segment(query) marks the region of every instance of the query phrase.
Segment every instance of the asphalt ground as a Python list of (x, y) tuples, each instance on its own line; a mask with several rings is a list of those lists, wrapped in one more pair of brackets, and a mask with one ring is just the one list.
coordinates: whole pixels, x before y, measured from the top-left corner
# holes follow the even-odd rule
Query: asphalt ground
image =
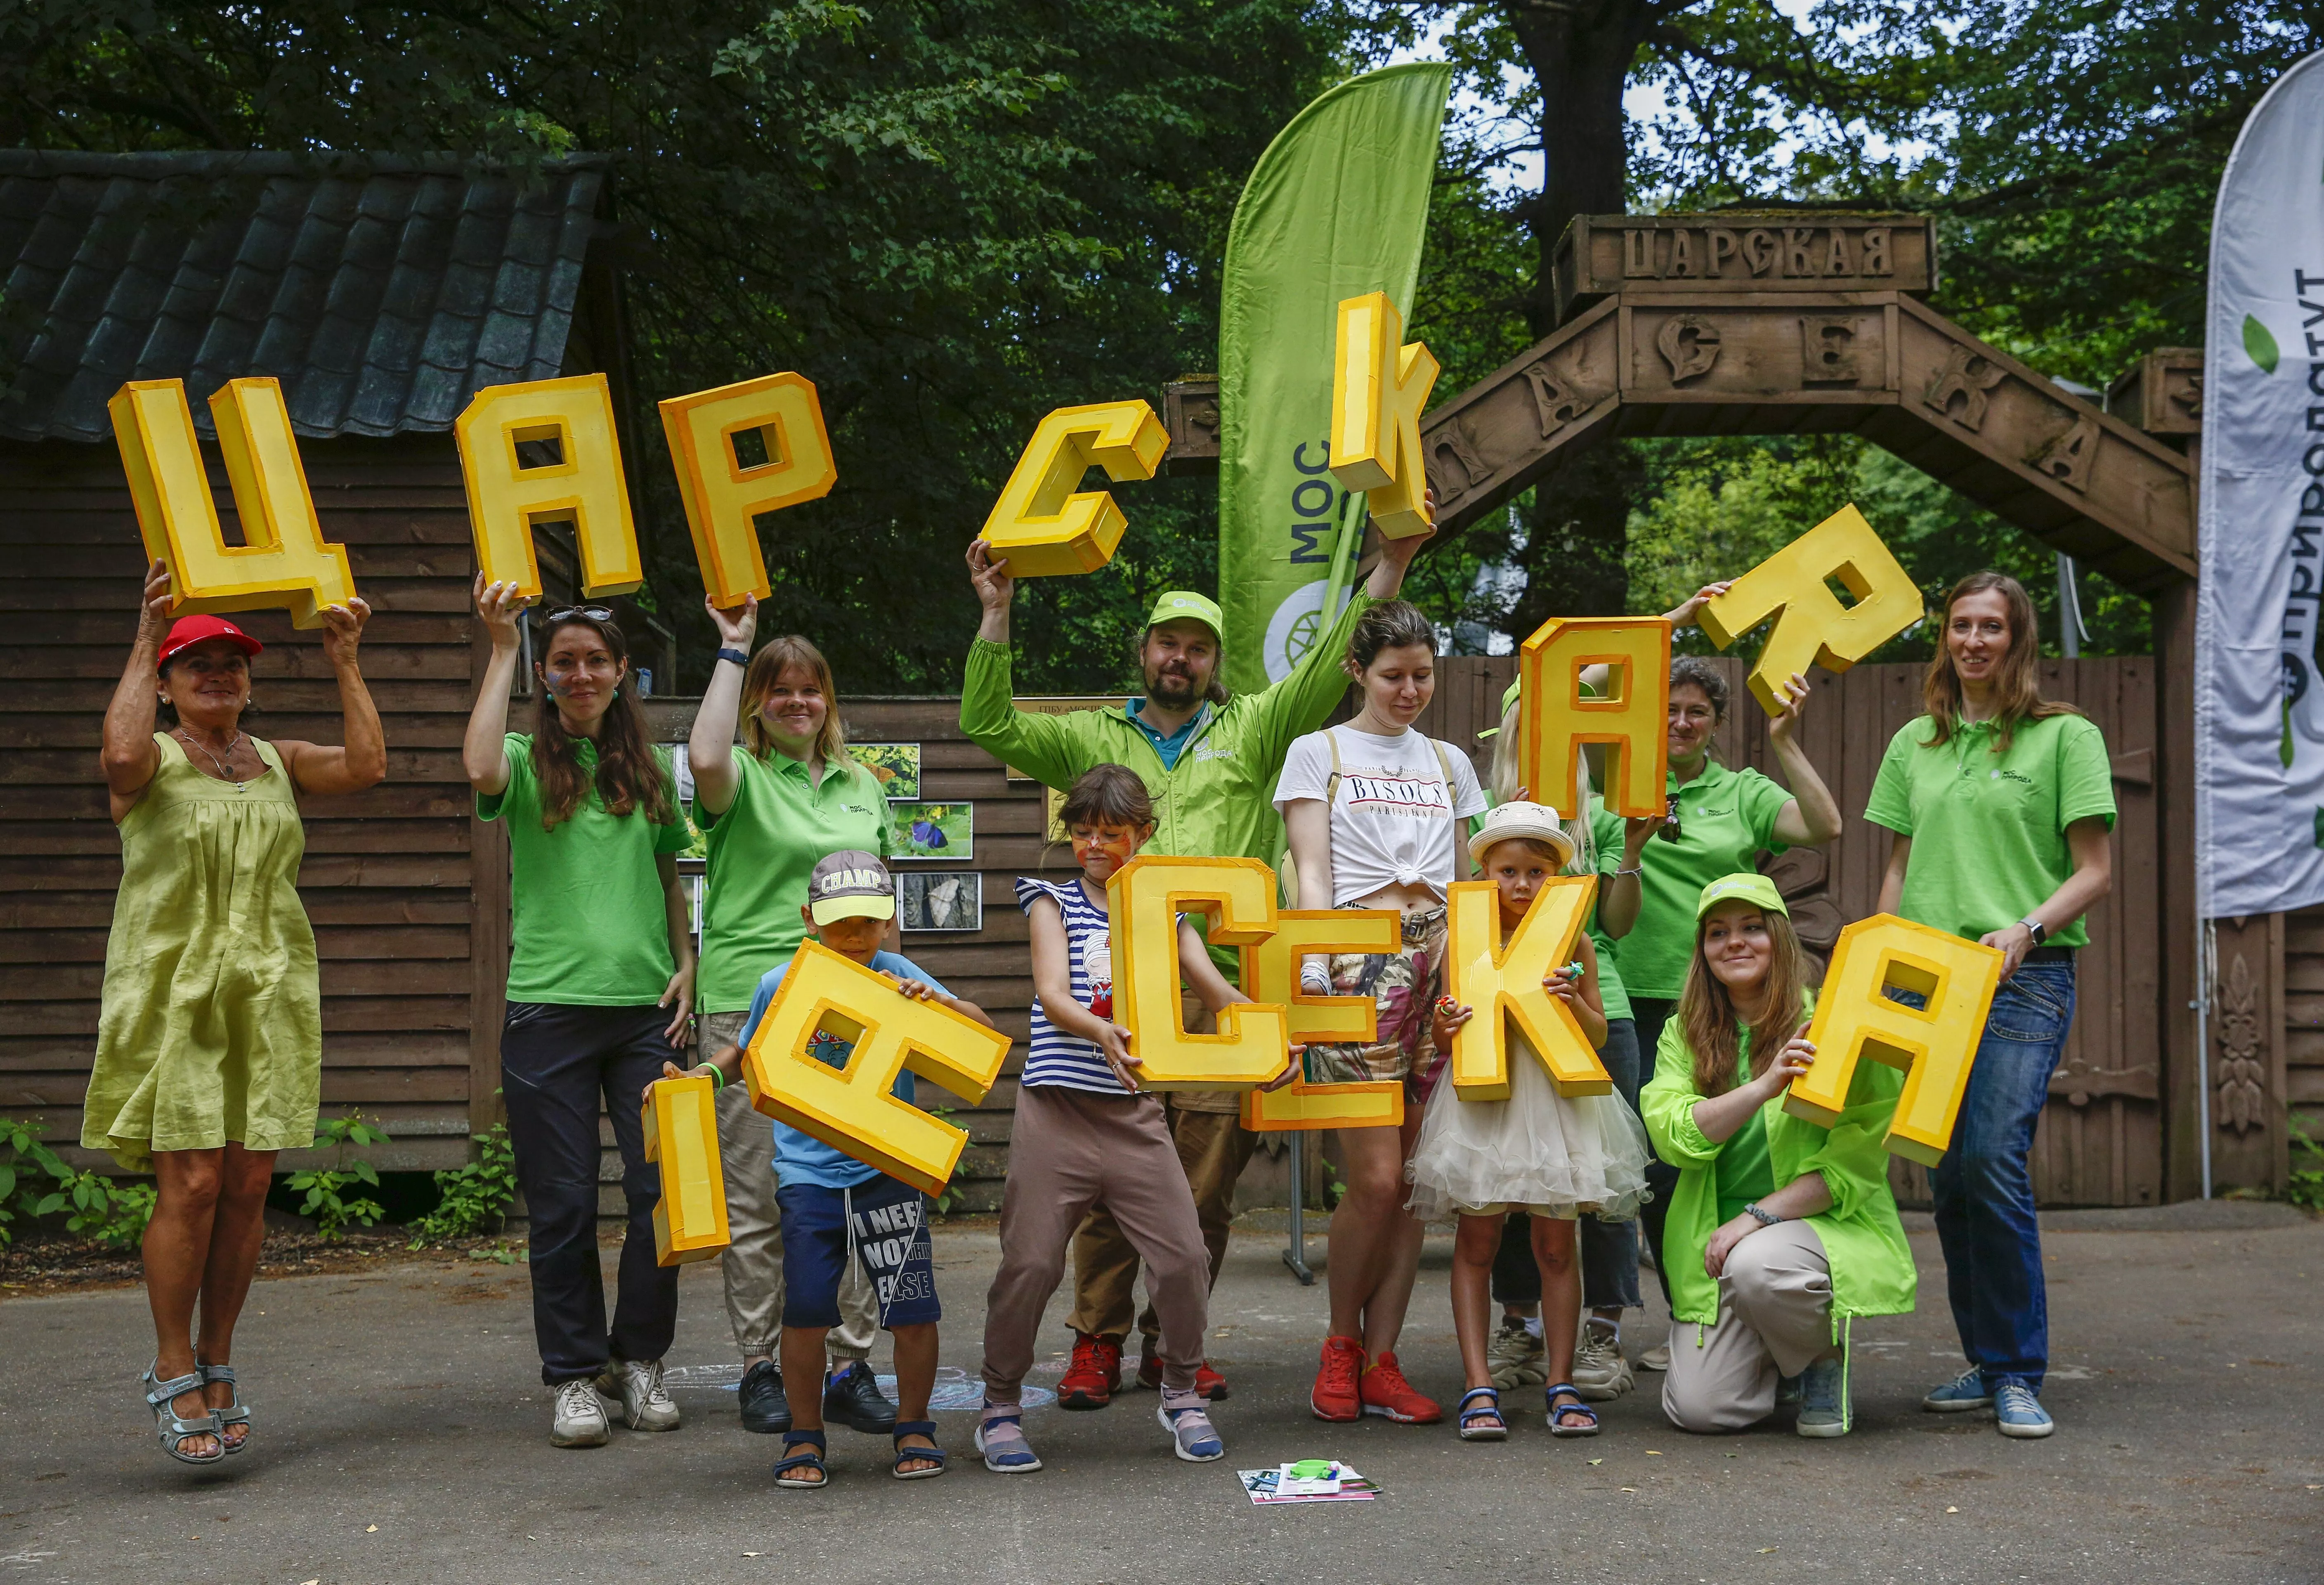
[[(2048, 1219), (2056, 1436), (2034, 1443), (1999, 1438), (1988, 1416), (1925, 1414), (1919, 1395), (1960, 1369), (1933, 1236), (1916, 1231), (1922, 1310), (1856, 1328), (1858, 1430), (1840, 1441), (1802, 1441), (1780, 1424), (1723, 1439), (1681, 1435), (1659, 1414), (1657, 1376), (1604, 1411), (1606, 1433), (1591, 1441), (1550, 1439), (1535, 1394), (1512, 1395), (1514, 1433), (1505, 1444), (1460, 1444), (1450, 1427), (1317, 1423), (1305, 1405), (1325, 1313), (1322, 1286), (1300, 1288), (1280, 1263), (1279, 1214), (1245, 1218), (1213, 1302), (1213, 1358), (1233, 1386), (1217, 1415), (1230, 1457), (1203, 1467), (1173, 1460), (1150, 1394), (1128, 1392), (1100, 1413), (1030, 1412), (1027, 1427), (1049, 1468), (1027, 1477), (988, 1474), (971, 1452), (969, 1412), (937, 1415), (954, 1468), (937, 1481), (889, 1479), (886, 1440), (834, 1432), (835, 1482), (816, 1495), (772, 1489), (776, 1441), (740, 1432), (715, 1265), (687, 1269), (674, 1366), (686, 1426), (659, 1436), (620, 1431), (602, 1451), (551, 1449), (521, 1265), (415, 1263), (366, 1274), (271, 1279), (255, 1289), (235, 1360), (256, 1415), (252, 1451), (216, 1470), (189, 1470), (159, 1454), (135, 1381), (151, 1345), (142, 1293), (129, 1289), (0, 1302), (0, 1585), (51, 1581), (923, 1581), (1209, 1585), (1213, 1581), (1660, 1580), (2265, 1581), (2324, 1580), (2324, 1377), (2316, 1346), (2324, 1225), (2276, 1207), (2218, 1205)], [(945, 1377), (972, 1397), (994, 1235), (937, 1228)], [(1257, 1508), (1240, 1492), (1233, 1469), (1336, 1456), (1379, 1481), (1378, 1502)], [(1432, 1240), (1401, 1355), (1414, 1382), (1450, 1404), (1460, 1386), (1440, 1237)], [(1049, 1313), (1050, 1381), (1067, 1345), (1062, 1294)], [(1632, 1319), (1624, 1341), (1634, 1355), (1662, 1339), (1662, 1321)]]

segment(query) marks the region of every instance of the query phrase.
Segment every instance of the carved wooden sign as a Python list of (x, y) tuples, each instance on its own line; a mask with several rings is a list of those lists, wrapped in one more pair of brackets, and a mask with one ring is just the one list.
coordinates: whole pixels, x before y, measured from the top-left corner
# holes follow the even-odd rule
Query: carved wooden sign
[(1711, 292), (1858, 290), (1928, 292), (1935, 284), (1933, 236), (1926, 218), (1912, 215), (1803, 212), (1575, 217), (1553, 254), (1553, 279), (1561, 318), (1608, 294), (1646, 283), (1678, 283)]

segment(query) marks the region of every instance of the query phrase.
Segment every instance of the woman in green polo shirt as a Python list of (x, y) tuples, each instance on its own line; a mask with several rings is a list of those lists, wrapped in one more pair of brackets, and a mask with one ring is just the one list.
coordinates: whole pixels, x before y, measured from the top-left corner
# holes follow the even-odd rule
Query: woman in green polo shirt
[(2005, 966), (1946, 1154), (1932, 1175), (1936, 1224), (1947, 1264), (1950, 1302), (1969, 1369), (1923, 1399), (1932, 1412), (1993, 1408), (2003, 1435), (2038, 1439), (2055, 1428), (2039, 1399), (2047, 1358), (2046, 1296), (2029, 1161), (2036, 1126), (2074, 1014), (2074, 951), (2089, 940), (2082, 915), (2110, 889), (2110, 832), (2116, 814), (2109, 757), (2100, 730), (2069, 704), (2043, 700), (2037, 686), (2038, 635), (2032, 602), (2014, 578), (1988, 570), (1966, 577), (1949, 593), (1939, 644), (1924, 680), (1924, 711), (1893, 737), (1876, 778), (1865, 818), (1894, 832), (1879, 909), (2001, 950)]
[[(758, 609), (755, 598), (724, 611), (705, 598), (722, 644), (687, 744), (695, 818), (708, 834), (698, 1003), (697, 1056), (703, 1062), (738, 1040), (761, 976), (787, 962), (801, 943), (809, 876), (821, 858), (840, 850), (890, 852), (890, 808), (878, 778), (846, 754), (832, 670), (817, 647), (801, 635), (778, 636), (751, 655)], [(771, 1128), (740, 1086), (719, 1096), (720, 1135), (732, 1244), (721, 1261), (728, 1319), (744, 1366), (737, 1405), (745, 1431), (775, 1435), (790, 1429), (790, 1416), (777, 1356), (784, 1289)], [(887, 1434), (896, 1416), (865, 1362), (876, 1332), (876, 1303), (869, 1284), (852, 1274), (841, 1286), (841, 1324), (828, 1331), (825, 1417), (869, 1434)]]
[[(558, 1446), (602, 1446), (610, 1435), (597, 1386), (621, 1400), (626, 1422), (635, 1430), (676, 1430), (679, 1414), (662, 1386), (662, 1359), (675, 1330), (678, 1270), (658, 1265), (651, 1215), (659, 1195), (659, 1170), (645, 1160), (637, 1097), (688, 1035), (695, 969), (687, 904), (675, 858), (690, 842), (667, 755), (651, 743), (631, 677), (625, 637), (607, 609), (592, 606), (554, 610), (540, 624), (539, 720), (532, 735), (505, 732), (526, 602), (512, 582), (487, 585), (478, 574), (475, 603), (493, 649), (464, 740), (463, 757), (479, 819), (505, 822), (510, 855), (513, 928), (500, 1064), (514, 1163), (528, 1204), (534, 1322), (545, 1383), (557, 1390), (551, 1440)], [(622, 1156), (628, 1222), (609, 1334), (596, 1242), (601, 1097)]]
[[(1712, 756), (1729, 707), (1727, 682), (1717, 668), (1699, 657), (1680, 657), (1672, 666), (1667, 706), (1668, 818), (1629, 821), (1621, 857), (1606, 884), (1599, 913), (1607, 934), (1614, 939), (1641, 1051), (1655, 1050), (1683, 988), (1694, 956), (1695, 903), (1703, 886), (1721, 876), (1755, 869), (1761, 852), (1830, 843), (1843, 825), (1838, 805), (1797, 740), (1796, 728), (1810, 689), (1796, 673), (1785, 686), (1786, 709), (1770, 722), (1767, 737), (1792, 791), (1754, 769), (1731, 770)], [(1667, 1300), (1671, 1297), (1671, 1277), (1662, 1263), (1662, 1241), (1675, 1172), (1659, 1161), (1647, 1168), (1655, 1195), (1639, 1218)]]

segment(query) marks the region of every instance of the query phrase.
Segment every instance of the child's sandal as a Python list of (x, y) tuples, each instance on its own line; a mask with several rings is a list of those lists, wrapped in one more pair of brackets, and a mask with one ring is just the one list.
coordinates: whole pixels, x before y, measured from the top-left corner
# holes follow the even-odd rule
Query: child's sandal
[[(825, 1433), (821, 1430), (808, 1431), (793, 1429), (783, 1433), (786, 1456), (774, 1464), (773, 1471), (778, 1490), (815, 1491), (823, 1489), (830, 1484), (830, 1477), (824, 1455), (826, 1443)], [(812, 1469), (818, 1476), (814, 1481), (783, 1479), (788, 1470)], [(792, 1455), (788, 1451), (795, 1446), (807, 1446), (815, 1451)]]
[[(933, 1445), (936, 1429), (934, 1421), (899, 1422), (892, 1427), (891, 1441), (895, 1456), (892, 1472), (896, 1479), (905, 1480), (934, 1478), (945, 1474), (948, 1460), (945, 1451)], [(901, 1439), (911, 1435), (927, 1437), (931, 1445), (918, 1448), (905, 1448)], [(917, 1460), (933, 1460), (933, 1467), (908, 1471), (901, 1467), (906, 1463)]]
[[(1460, 1439), (1466, 1441), (1500, 1441), (1508, 1439), (1508, 1427), (1500, 1408), (1499, 1389), (1488, 1386), (1470, 1390), (1462, 1396), (1457, 1412)], [(1472, 1410), (1468, 1406), (1471, 1401), (1480, 1398), (1487, 1400), (1484, 1406)], [(1489, 1420), (1489, 1424), (1474, 1423)]]
[[(1551, 1433), (1555, 1437), (1567, 1438), (1594, 1437), (1600, 1433), (1599, 1417), (1595, 1410), (1583, 1400), (1575, 1386), (1569, 1383), (1550, 1385), (1545, 1390), (1546, 1405)], [(1582, 1426), (1572, 1426), (1563, 1423), (1563, 1415), (1577, 1413), (1586, 1416), (1589, 1423)], [(1561, 1405), (1559, 1400), (1562, 1396), (1572, 1399), (1571, 1403)]]

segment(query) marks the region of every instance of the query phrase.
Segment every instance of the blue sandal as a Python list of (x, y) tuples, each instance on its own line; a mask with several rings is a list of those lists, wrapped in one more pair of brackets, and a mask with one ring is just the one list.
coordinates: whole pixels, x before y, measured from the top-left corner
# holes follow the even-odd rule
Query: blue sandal
[[(815, 1491), (825, 1488), (831, 1482), (824, 1454), (826, 1444), (825, 1433), (820, 1430), (808, 1431), (793, 1429), (783, 1433), (786, 1456), (774, 1464), (772, 1472), (779, 1490)], [(812, 1482), (782, 1479), (789, 1470), (810, 1468), (816, 1471), (820, 1478)], [(810, 1446), (814, 1451), (791, 1455), (789, 1449), (795, 1446)]]
[[(200, 1391), (205, 1385), (199, 1368), (184, 1376), (165, 1380), (158, 1377), (158, 1361), (143, 1375), (142, 1383), (151, 1388), (144, 1397), (154, 1416), (157, 1437), (161, 1450), (171, 1459), (189, 1464), (205, 1465), (221, 1462), (227, 1453), (216, 1411), (208, 1410), (198, 1419), (182, 1418), (174, 1412), (174, 1398)], [(206, 1454), (186, 1451), (182, 1444), (199, 1436), (209, 1436), (218, 1446)]]
[[(1550, 1431), (1554, 1436), (1563, 1438), (1593, 1437), (1600, 1433), (1599, 1417), (1595, 1410), (1583, 1401), (1576, 1387), (1568, 1382), (1550, 1385), (1545, 1391)], [(1587, 1416), (1589, 1423), (1586, 1426), (1569, 1426), (1562, 1423), (1562, 1415), (1575, 1412)], [(1561, 1396), (1571, 1398), (1572, 1404), (1561, 1405), (1558, 1401)]]
[[(933, 1445), (936, 1429), (934, 1421), (899, 1422), (892, 1427), (891, 1439), (895, 1455), (892, 1471), (895, 1478), (904, 1480), (935, 1478), (945, 1472), (948, 1460), (945, 1451)], [(902, 1439), (909, 1434), (927, 1437), (932, 1445), (925, 1448), (904, 1448)], [(933, 1468), (908, 1471), (900, 1468), (905, 1462), (916, 1460), (934, 1460)]]
[[(227, 1455), (237, 1454), (246, 1446), (250, 1432), (250, 1411), (240, 1398), (235, 1373), (231, 1367), (208, 1365), (197, 1362), (197, 1373), (202, 1376), (205, 1386), (222, 1383), (229, 1387), (233, 1401), (227, 1406), (213, 1411), (218, 1423), (220, 1443)], [(227, 1429), (237, 1424), (244, 1427), (240, 1437), (229, 1437), (225, 1434)]]
[[(1508, 1439), (1508, 1425), (1500, 1410), (1499, 1389), (1489, 1386), (1470, 1390), (1461, 1398), (1457, 1411), (1460, 1439), (1466, 1441), (1499, 1441)], [(1471, 1401), (1480, 1398), (1488, 1400), (1485, 1406), (1472, 1410), (1468, 1406)], [(1495, 1423), (1472, 1427), (1472, 1423), (1489, 1419)]]

